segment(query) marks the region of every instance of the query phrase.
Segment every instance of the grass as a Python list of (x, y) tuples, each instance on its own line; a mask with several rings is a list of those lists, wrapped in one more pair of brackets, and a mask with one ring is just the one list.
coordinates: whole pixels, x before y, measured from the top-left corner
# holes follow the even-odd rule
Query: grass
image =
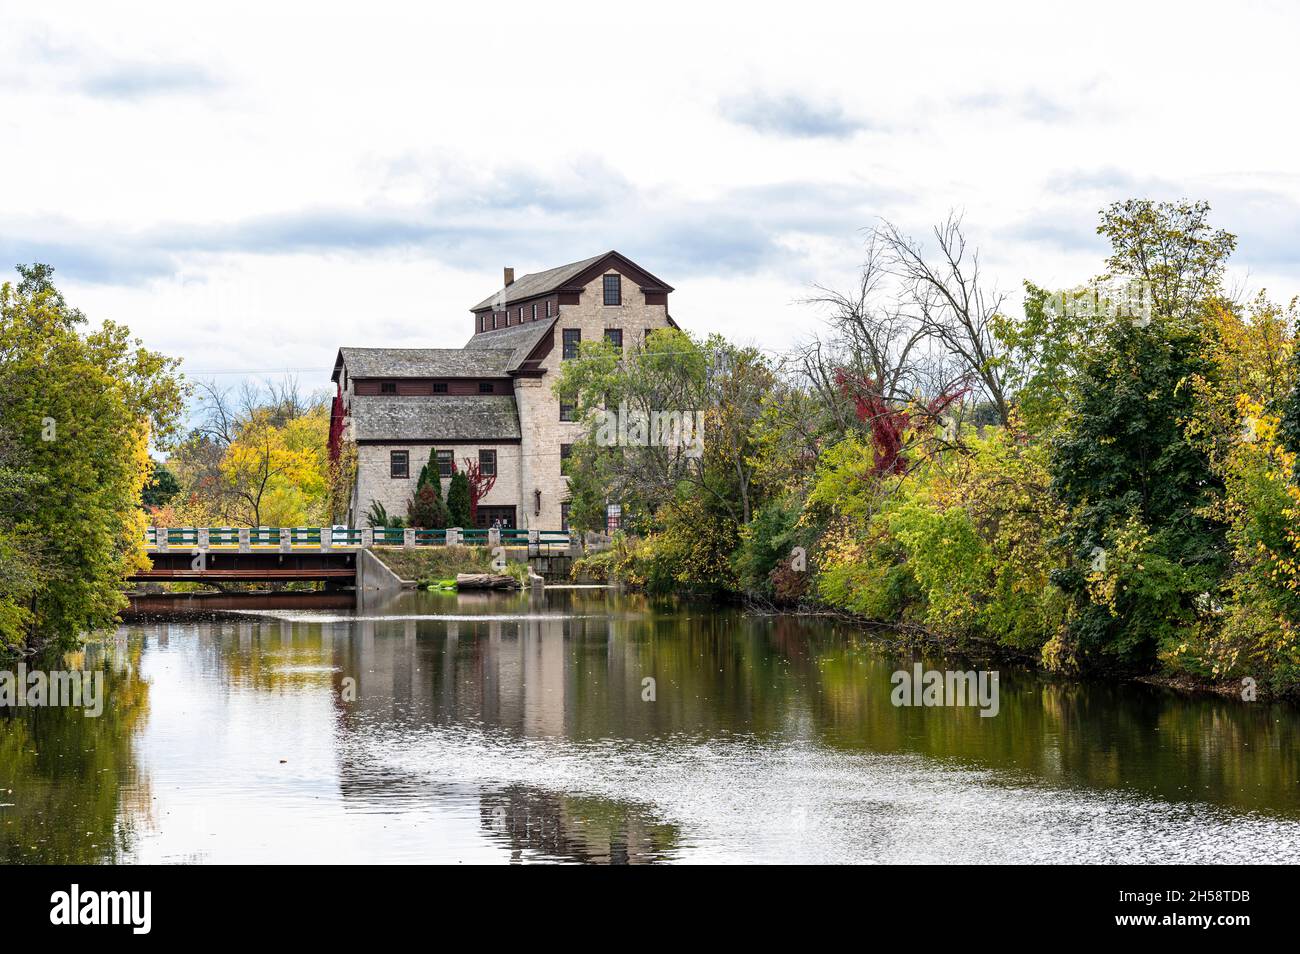
[(427, 587), (448, 588), (453, 585), (458, 573), (504, 573), (525, 584), (528, 580), (528, 569), (526, 563), (507, 560), (505, 569), (499, 570), (492, 566), (492, 554), (489, 547), (438, 546), (417, 548), (375, 547), (372, 552), (403, 580), (414, 580)]

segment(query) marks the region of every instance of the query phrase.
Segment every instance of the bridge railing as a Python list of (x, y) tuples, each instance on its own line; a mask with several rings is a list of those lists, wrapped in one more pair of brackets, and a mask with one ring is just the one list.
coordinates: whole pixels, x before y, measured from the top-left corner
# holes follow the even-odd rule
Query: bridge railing
[(569, 548), (570, 536), (567, 531), (465, 528), (436, 529), (311, 527), (283, 528), (262, 527), (252, 528), (215, 527), (201, 528), (168, 528), (148, 527), (145, 532), (145, 545), (154, 550), (248, 550), (273, 548), (283, 551), (298, 549), (326, 550), (337, 549), (361, 549), (373, 546), (404, 547), (443, 546), (450, 542), (471, 546), (529, 547), (530, 552)]

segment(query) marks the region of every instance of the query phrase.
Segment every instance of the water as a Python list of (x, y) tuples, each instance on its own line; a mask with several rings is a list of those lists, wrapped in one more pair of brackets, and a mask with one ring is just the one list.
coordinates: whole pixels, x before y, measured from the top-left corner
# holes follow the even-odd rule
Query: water
[(220, 605), (243, 609), (218, 619), (166, 616), (128, 624), (71, 662), (106, 669), (107, 705), (100, 719), (73, 709), (0, 709), (0, 862), (655, 862), (1300, 862), (1300, 763), (1294, 738), (1300, 715), (1293, 707), (1189, 696), (1140, 685), (1068, 684), (1002, 666), (999, 714), (981, 719), (976, 708), (894, 708), (889, 676), (914, 660), (850, 626), (821, 620), (751, 616), (718, 607), (661, 605), (600, 590), (548, 590), (544, 596), (408, 594), (356, 609), (332, 596), (293, 604), (231, 599)]

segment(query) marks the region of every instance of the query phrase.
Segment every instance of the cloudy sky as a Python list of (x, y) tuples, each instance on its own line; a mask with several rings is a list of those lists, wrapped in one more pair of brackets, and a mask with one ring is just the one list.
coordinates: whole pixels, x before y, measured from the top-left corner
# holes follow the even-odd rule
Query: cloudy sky
[(617, 248), (675, 286), (671, 310), (681, 325), (780, 350), (811, 330), (816, 317), (798, 301), (812, 283), (847, 284), (860, 257), (863, 230), (885, 217), (919, 234), (950, 209), (962, 210), (990, 278), (1013, 293), (1024, 278), (1061, 288), (1097, 273), (1105, 250), (1094, 232), (1099, 208), (1130, 196), (1208, 198), (1218, 223), (1240, 235), (1235, 281), (1285, 299), (1300, 291), (1300, 135), (1291, 114), (1300, 78), (1294, 47), (1300, 16), (1286, 4), (967, 4), (596, 4), (349, 5), (221, 2), (204, 15), (191, 4), (0, 4), (0, 262), (49, 261), (82, 310), (128, 323), (150, 346), (182, 357), (192, 376), (275, 375), (294, 368), (306, 384), (324, 386), (338, 345), (459, 347), (470, 332), (469, 306), (497, 289), (503, 265), (521, 274)]

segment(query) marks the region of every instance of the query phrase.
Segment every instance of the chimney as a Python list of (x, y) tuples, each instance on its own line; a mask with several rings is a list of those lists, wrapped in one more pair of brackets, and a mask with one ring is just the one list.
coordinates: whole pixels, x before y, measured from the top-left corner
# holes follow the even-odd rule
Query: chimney
[(515, 279), (513, 267), (504, 267), (504, 285), (509, 286), (513, 284)]

